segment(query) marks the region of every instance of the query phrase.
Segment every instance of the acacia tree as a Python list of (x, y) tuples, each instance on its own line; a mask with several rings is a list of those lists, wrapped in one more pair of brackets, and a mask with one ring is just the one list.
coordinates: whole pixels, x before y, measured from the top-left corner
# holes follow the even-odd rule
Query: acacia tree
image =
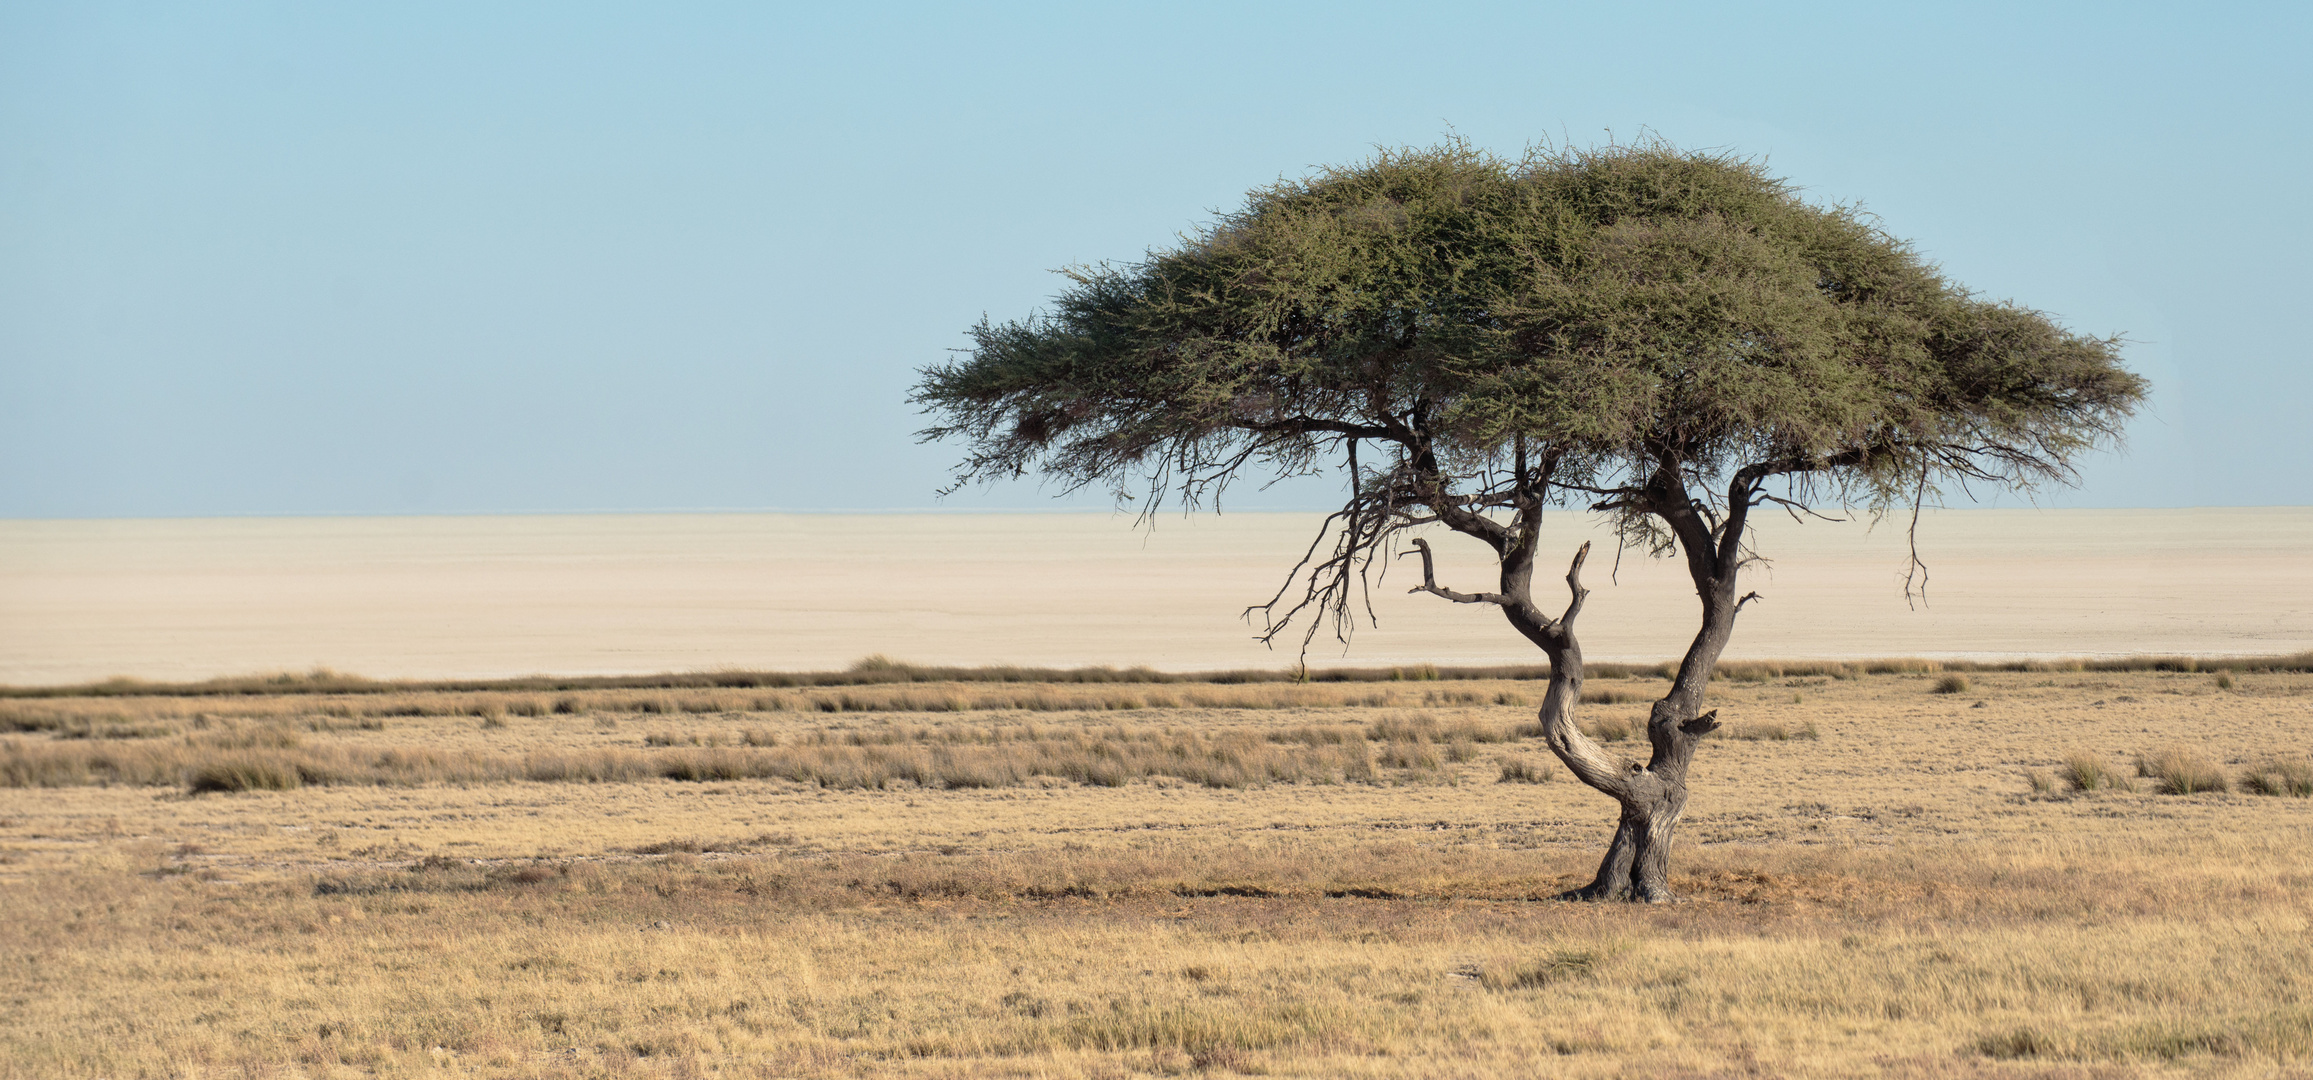
[[(1617, 801), (1621, 819), (1594, 881), (1570, 897), (1667, 900), (1668, 857), (1697, 743), (1718, 725), (1701, 707), (1710, 676), (1749, 595), (1737, 596), (1751, 514), (1760, 508), (1913, 509), (1951, 483), (2023, 488), (2070, 480), (2077, 455), (2116, 434), (2146, 387), (2119, 364), (2118, 340), (2072, 334), (2036, 311), (1971, 295), (1853, 208), (1813, 205), (1751, 161), (1660, 145), (1535, 151), (1514, 162), (1455, 144), (1397, 152), (1252, 192), (1244, 208), (1140, 262), (1076, 268), (1051, 312), (974, 327), (968, 357), (925, 369), (913, 397), (936, 421), (921, 437), (965, 442), (957, 484), (1040, 472), (1073, 488), (1105, 483), (1123, 500), (1210, 502), (1236, 478), (1347, 469), (1349, 495), (1263, 612), (1269, 639), (1299, 622), (1305, 646), (1323, 624), (1346, 636), (1376, 564), (1406, 538), (1422, 564), (1421, 593), (1495, 608), (1551, 661), (1540, 723), (1550, 749), (1580, 780)], [(1623, 539), (1684, 562), (1700, 600), (1700, 626), (1648, 723), (1649, 760), (1619, 764), (1574, 725), (1584, 671), (1576, 629), (1586, 543), (1565, 573), (1571, 599), (1553, 615), (1532, 589), (1543, 513), (1567, 505), (1610, 513)], [(1423, 527), (1441, 527), (1487, 546), (1500, 564), (1492, 591), (1464, 592), (1438, 583)]]

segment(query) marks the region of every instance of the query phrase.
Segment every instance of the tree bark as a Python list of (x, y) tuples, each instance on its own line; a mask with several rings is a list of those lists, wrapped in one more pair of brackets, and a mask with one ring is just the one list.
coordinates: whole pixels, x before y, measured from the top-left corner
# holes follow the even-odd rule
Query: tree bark
[(1697, 714), (1712, 673), (1731, 636), (1736, 615), (1749, 597), (1737, 600), (1734, 591), (1748, 490), (1723, 528), (1714, 530), (1697, 515), (1681, 484), (1658, 476), (1648, 507), (1668, 522), (1684, 550), (1703, 610), (1702, 625), (1686, 652), (1668, 692), (1651, 708), (1647, 730), (1652, 753), (1645, 765), (1631, 763), (1618, 775), (1600, 767), (1606, 756), (1572, 724), (1572, 711), (1580, 696), (1581, 657), (1568, 625), (1564, 645), (1556, 652), (1545, 642), (1553, 664), (1552, 692), (1545, 700), (1541, 722), (1554, 753), (1584, 782), (1615, 799), (1621, 808), (1617, 827), (1592, 883), (1562, 895), (1566, 899), (1664, 902), (1675, 899), (1668, 882), (1669, 859), (1676, 830), (1687, 804), (1690, 766), (1699, 741), (1720, 726), (1715, 711)]

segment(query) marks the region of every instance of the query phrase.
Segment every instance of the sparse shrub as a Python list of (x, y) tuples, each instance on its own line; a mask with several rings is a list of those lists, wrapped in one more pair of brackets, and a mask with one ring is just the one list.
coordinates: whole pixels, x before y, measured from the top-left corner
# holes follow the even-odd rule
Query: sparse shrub
[(1582, 703), (1602, 705), (1642, 704), (1654, 700), (1643, 692), (1612, 689), (1593, 689), (1584, 691), (1580, 699)]
[(548, 881), (567, 874), (567, 868), (533, 863), (519, 866), (503, 866), (493, 869), (488, 876), (493, 882), (526, 885)]
[(1486, 965), (1477, 972), (1478, 982), (1489, 990), (1500, 991), (1542, 988), (1559, 983), (1591, 977), (1595, 974), (1603, 958), (1599, 952), (1591, 950), (1561, 950), (1537, 961), (1518, 963), (1497, 963)]
[(264, 726), (240, 727), (199, 737), (198, 745), (216, 749), (240, 750), (251, 749), (293, 749), (301, 746), (301, 741), (296, 734), (280, 727)]
[(2124, 787), (2123, 778), (2110, 769), (2104, 758), (2093, 753), (2079, 752), (2068, 756), (2057, 772), (2071, 791), (2090, 792)]
[[(1498, 743), (1511, 741), (1518, 737), (1515, 728), (1506, 728), (1466, 717), (1443, 723), (1432, 713), (1417, 711), (1387, 713), (1365, 729), (1365, 737), (1374, 741), (1393, 742), (1405, 741), (1434, 742)], [(1312, 730), (1305, 727), (1294, 730), (1303, 731)]]
[(1501, 762), (1499, 783), (1551, 783), (1556, 777), (1556, 771), (1544, 763), (1531, 758), (1517, 757), (1504, 757)]
[(572, 715), (578, 713), (581, 707), (579, 699), (571, 696), (564, 696), (556, 699), (552, 706), (552, 711), (558, 715)]
[(538, 782), (610, 782), (639, 780), (655, 774), (648, 759), (634, 751), (602, 750), (589, 753), (543, 753), (530, 755), (522, 761), (521, 774), (524, 779)]
[(344, 714), (328, 714), (308, 718), (304, 725), (306, 730), (318, 733), (332, 733), (342, 730), (382, 731), (387, 726), (382, 719), (366, 716), (343, 720), (333, 719), (334, 715), (352, 716), (349, 708)]
[(1760, 721), (1728, 726), (1720, 730), (1725, 737), (1741, 741), (1769, 741), (1816, 740), (1820, 738), (1820, 729), (1811, 721), (1795, 727), (1780, 721)]
[(2241, 781), (2242, 790), (2256, 794), (2276, 796), (2313, 797), (2313, 760), (2302, 757), (2276, 759), (2257, 769), (2244, 774)]
[(1956, 674), (1946, 674), (1936, 681), (1932, 692), (1939, 694), (1957, 694), (1967, 692), (1970, 688), (1970, 682), (1964, 675)]
[(2230, 691), (2235, 689), (2236, 684), (2231, 672), (2221, 672), (2216, 676), (2215, 683), (2216, 688), (2221, 691)]
[(628, 850), (638, 854), (698, 853), (704, 851), (720, 850), (712, 843), (695, 838), (682, 838), (662, 841), (635, 847)]
[(1375, 763), (1383, 767), (1405, 769), (1417, 771), (1435, 771), (1441, 767), (1442, 763), (1437, 747), (1425, 741), (1417, 742), (1390, 742), (1374, 758)]
[(1975, 1047), (1979, 1053), (1992, 1058), (2010, 1060), (2058, 1055), (2062, 1048), (2054, 1037), (2035, 1028), (2021, 1027), (2009, 1031), (1985, 1036), (1977, 1040)]
[(1249, 1073), (1259, 1071), (1246, 1049), (1229, 1042), (1216, 1040), (1204, 1042), (1189, 1048), (1189, 1064), (1193, 1070), (1210, 1073)]
[(1383, 715), (1366, 728), (1366, 738), (1382, 742), (1425, 742), (1441, 737), (1441, 729), (1434, 714), (1420, 711), (1401, 712)]
[(276, 758), (259, 756), (238, 756), (199, 763), (187, 769), (184, 782), (188, 790), (193, 793), (265, 790), (291, 790), (302, 786), (303, 778), (295, 766)]
[(1612, 717), (1603, 717), (1590, 721), (1586, 726), (1586, 733), (1595, 740), (1607, 742), (1618, 742), (1630, 739), (1633, 733), (1633, 725), (1624, 719)]
[[(54, 738), (76, 740), (116, 740), (157, 738), (175, 733), (171, 727), (120, 722), (100, 722), (90, 718), (74, 718), (51, 732)], [(127, 717), (114, 717), (114, 721), (126, 721)]]
[(1266, 737), (1271, 742), (1296, 744), (1312, 746), (1333, 745), (1350, 745), (1364, 742), (1369, 736), (1367, 730), (1356, 725), (1341, 724), (1337, 725), (1302, 725), (1270, 732)]
[(2155, 789), (2164, 794), (2184, 795), (2230, 790), (2223, 771), (2191, 749), (2183, 747), (2169, 747), (2147, 754), (2139, 754), (2136, 764), (2138, 775), (2155, 780)]
[(1423, 695), (1423, 703), (1430, 705), (1476, 705), (1485, 704), (1488, 700), (1485, 696), (1473, 691), (1457, 689), (1427, 690)]
[(1443, 727), (1447, 738), (1480, 743), (1501, 743), (1513, 741), (1516, 737), (1511, 729), (1465, 717)]

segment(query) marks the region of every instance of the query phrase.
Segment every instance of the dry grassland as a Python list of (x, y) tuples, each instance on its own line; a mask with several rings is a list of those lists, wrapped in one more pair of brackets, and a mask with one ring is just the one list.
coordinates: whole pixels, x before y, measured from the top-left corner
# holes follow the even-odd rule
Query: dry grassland
[[(1540, 684), (1514, 680), (1300, 684), (977, 683), (21, 698), (0, 703), (0, 940), (0, 1077), (727, 1076), (1119, 1077), (1145, 1075), (1708, 1077), (2313, 1076), (2313, 674), (1935, 670), (1843, 677), (1753, 671), (1712, 688), (1730, 730), (1705, 747), (1673, 880), (1687, 901), (1653, 908), (1547, 900), (1586, 879), (1611, 823), (1609, 803), (1566, 778), (1528, 727)], [(1584, 720), (1606, 737), (1635, 729), (1656, 681), (1596, 679)]]

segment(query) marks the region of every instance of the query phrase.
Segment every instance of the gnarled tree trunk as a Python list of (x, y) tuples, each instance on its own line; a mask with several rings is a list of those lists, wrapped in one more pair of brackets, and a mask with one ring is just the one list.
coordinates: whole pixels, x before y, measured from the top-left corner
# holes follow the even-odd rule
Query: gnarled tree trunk
[(1422, 557), (1423, 584), (1414, 588), (1460, 603), (1491, 603), (1501, 607), (1510, 624), (1547, 654), (1553, 668), (1539, 716), (1545, 740), (1555, 755), (1584, 783), (1616, 800), (1620, 808), (1618, 826), (1593, 882), (1563, 898), (1663, 902), (1673, 898), (1667, 879), (1674, 833), (1687, 805), (1689, 769), (1699, 741), (1719, 726), (1715, 712), (1698, 714), (1710, 676), (1732, 633), (1736, 614), (1751, 597), (1736, 598), (1734, 588), (1741, 561), (1741, 538), (1756, 477), (1739, 474), (1730, 493), (1731, 511), (1725, 521), (1706, 520), (1673, 473), (1665, 469), (1650, 482), (1638, 507), (1665, 520), (1682, 550), (1702, 605), (1702, 625), (1685, 654), (1668, 693), (1652, 707), (1647, 732), (1652, 751), (1648, 762), (1623, 764), (1602, 749), (1573, 722), (1584, 679), (1583, 659), (1573, 626), (1588, 594), (1579, 577), (1591, 545), (1584, 543), (1565, 576), (1572, 596), (1563, 615), (1553, 620), (1534, 604), (1530, 590), (1540, 514), (1532, 507), (1523, 508), (1516, 530), (1492, 528), (1476, 515), (1440, 511), (1448, 526), (1491, 543), (1501, 558), (1501, 592), (1463, 593), (1436, 585), (1430, 548), (1424, 539), (1411, 541)]
[(1672, 898), (1668, 885), (1668, 861), (1675, 829), (1687, 802), (1687, 771), (1698, 739), (1718, 726), (1714, 715), (1697, 716), (1692, 712), (1718, 653), (1731, 631), (1732, 617), (1706, 621), (1670, 694), (1653, 707), (1648, 730), (1654, 753), (1647, 764), (1619, 764), (1576, 726), (1574, 718), (1584, 679), (1582, 654), (1571, 624), (1588, 592), (1579, 583), (1579, 573), (1588, 545), (1575, 559), (1566, 579), (1575, 597), (1566, 616), (1527, 633), (1549, 656), (1553, 671), (1539, 715), (1544, 737), (1551, 750), (1583, 782), (1618, 801), (1621, 811), (1617, 829), (1592, 884), (1564, 895), (1569, 899), (1632, 899), (1658, 903)]

